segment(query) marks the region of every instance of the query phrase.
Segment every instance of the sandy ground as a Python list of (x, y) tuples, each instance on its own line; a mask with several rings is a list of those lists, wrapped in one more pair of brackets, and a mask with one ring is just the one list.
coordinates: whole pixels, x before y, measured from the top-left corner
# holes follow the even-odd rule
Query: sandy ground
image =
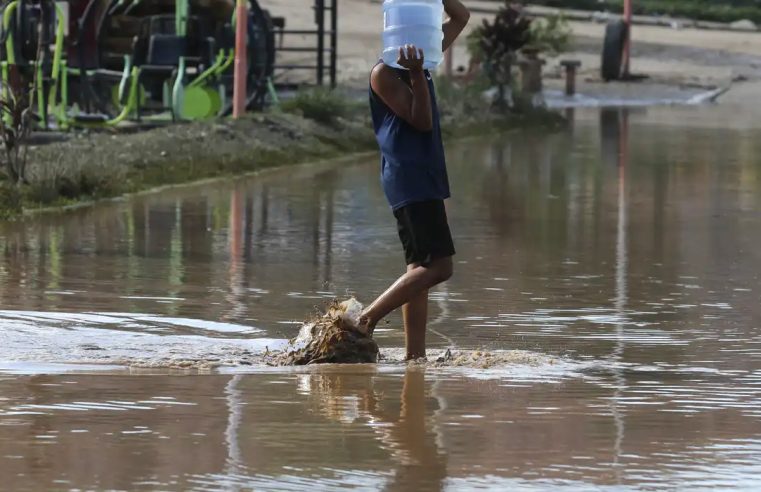
[[(573, 51), (563, 54), (562, 59), (579, 59), (582, 63), (579, 90), (583, 92), (606, 92), (612, 95), (659, 91), (659, 86), (666, 85), (682, 87), (733, 87), (722, 99), (735, 103), (751, 103), (761, 109), (761, 100), (749, 102), (749, 96), (761, 90), (761, 33), (702, 30), (691, 28), (677, 29), (659, 26), (635, 26), (633, 33), (634, 38), (632, 72), (646, 74), (651, 78), (647, 82), (634, 84), (599, 84), (600, 53), (605, 27), (602, 23), (573, 21), (571, 25), (575, 36)], [(380, 0), (339, 0), (338, 78), (341, 84), (358, 87), (364, 86), (369, 68), (379, 56), (382, 24)], [(314, 27), (314, 15), (310, 3), (303, 0), (263, 0), (262, 4), (273, 13), (287, 18), (287, 27), (293, 29)], [(469, 0), (464, 2), (475, 11), (469, 29), (492, 15), (480, 11), (494, 9), (495, 2)], [(546, 66), (547, 84), (551, 88), (560, 86), (558, 59), (549, 59)], [(469, 58), (463, 43), (459, 42), (455, 47), (454, 56), (455, 66), (466, 66)], [(309, 45), (315, 41), (306, 36), (289, 36), (284, 42), (286, 46)], [(311, 77), (308, 73), (286, 75), (292, 78)], [(313, 55), (298, 55), (302, 61), (311, 61)]]

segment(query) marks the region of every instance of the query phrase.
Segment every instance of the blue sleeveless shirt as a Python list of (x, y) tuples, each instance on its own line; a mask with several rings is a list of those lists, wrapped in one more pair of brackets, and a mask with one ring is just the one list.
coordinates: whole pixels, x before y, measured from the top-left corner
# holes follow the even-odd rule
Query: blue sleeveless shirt
[[(393, 112), (370, 87), (370, 106), (374, 129), (381, 154), (381, 178), (384, 192), (393, 211), (410, 204), (430, 200), (443, 200), (450, 197), (450, 193), (436, 97), (434, 86), (430, 73), (426, 69), (425, 74), (430, 94), (433, 126), (431, 131), (424, 132), (416, 129)], [(392, 68), (409, 85), (409, 71)]]

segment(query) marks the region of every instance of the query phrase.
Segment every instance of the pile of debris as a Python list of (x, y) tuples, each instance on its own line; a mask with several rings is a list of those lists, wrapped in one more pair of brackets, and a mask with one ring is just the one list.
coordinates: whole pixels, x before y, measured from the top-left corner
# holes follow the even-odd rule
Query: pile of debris
[(276, 360), (276, 365), (302, 365), (326, 363), (377, 363), (379, 355), (379, 347), (370, 334), (366, 334), (359, 329), (359, 319), (363, 309), (361, 305), (356, 299), (352, 298), (342, 302), (334, 301), (328, 305), (326, 312), (304, 323), (297, 337), (291, 340), (288, 347)]

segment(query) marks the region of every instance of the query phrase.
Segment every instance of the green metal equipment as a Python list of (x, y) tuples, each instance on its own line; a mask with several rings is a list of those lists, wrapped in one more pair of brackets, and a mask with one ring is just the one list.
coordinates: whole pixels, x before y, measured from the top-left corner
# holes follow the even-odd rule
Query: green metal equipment
[[(13, 97), (13, 83), (35, 88), (35, 93), (29, 95), (36, 119), (43, 128), (114, 127), (129, 121), (156, 123), (213, 118), (229, 113), (232, 90), (232, 70), (235, 54), (233, 38), (235, 19), (232, 7), (225, 13), (211, 9), (215, 2), (224, 4), (226, 0), (86, 0), (13, 0), (0, 6), (2, 29), (0, 40), (0, 98)], [(261, 105), (265, 95), (277, 102), (271, 77), (274, 65), (274, 28), (270, 15), (259, 7), (257, 0), (249, 0), (248, 32), (249, 84), (253, 92), (247, 97)], [(67, 25), (66, 13), (59, 3), (67, 3), (76, 12)], [(113, 24), (128, 22), (123, 26)]]

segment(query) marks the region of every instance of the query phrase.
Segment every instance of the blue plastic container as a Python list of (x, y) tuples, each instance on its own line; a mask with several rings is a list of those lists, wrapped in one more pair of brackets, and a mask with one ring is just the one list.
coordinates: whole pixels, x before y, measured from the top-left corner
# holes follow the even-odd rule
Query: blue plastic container
[(430, 70), (435, 69), (441, 62), (443, 58), (442, 48), (443, 38), (442, 26), (444, 13), (442, 0), (385, 0), (383, 4), (384, 17), (383, 48), (382, 58), (385, 64), (398, 68), (403, 68), (396, 64), (399, 54), (399, 48), (407, 44), (413, 44), (424, 51), (424, 68)]

